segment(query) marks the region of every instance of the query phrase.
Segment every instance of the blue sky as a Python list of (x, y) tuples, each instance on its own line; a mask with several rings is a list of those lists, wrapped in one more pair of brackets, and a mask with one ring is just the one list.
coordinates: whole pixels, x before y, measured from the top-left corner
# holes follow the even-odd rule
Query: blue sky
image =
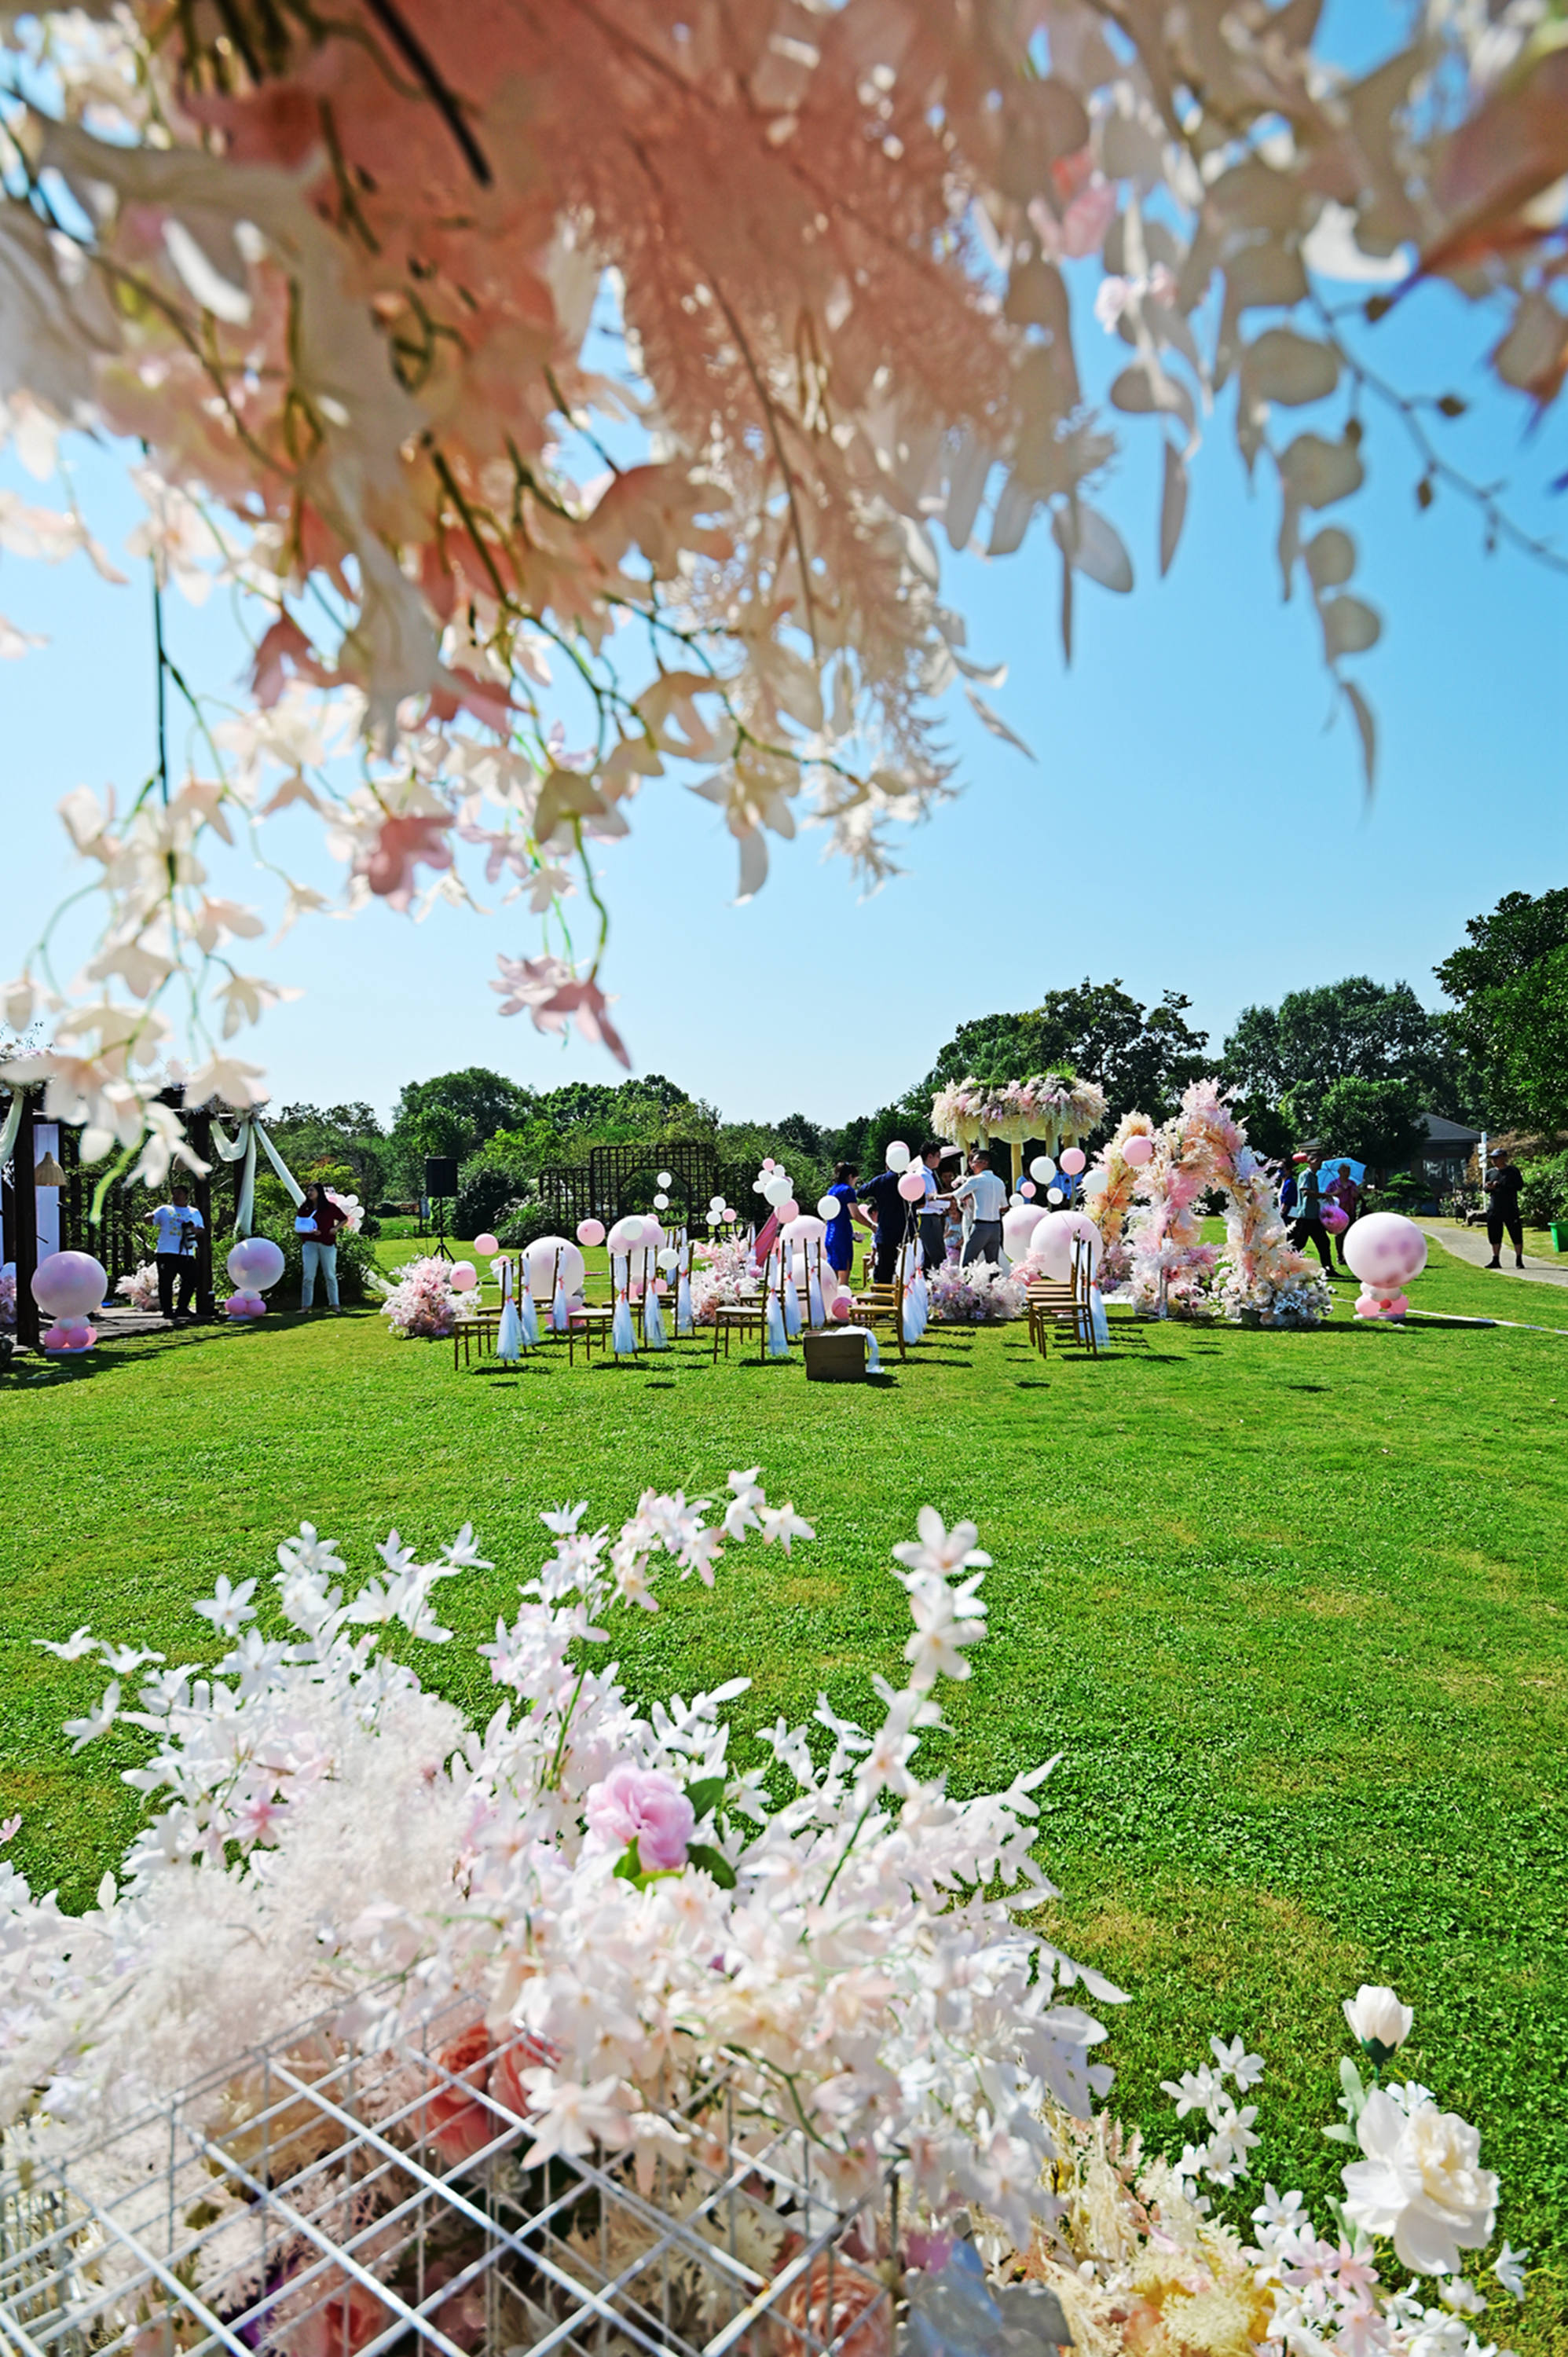
[[(1182, 989), (1217, 1045), (1241, 1006), (1352, 971), (1406, 980), (1437, 1005), (1431, 968), (1503, 891), (1563, 883), (1567, 580), (1505, 549), (1486, 558), (1475, 511), (1450, 496), (1421, 516), (1398, 422), (1370, 416), (1369, 489), (1338, 514), (1361, 544), (1360, 587), (1385, 614), (1384, 640), (1355, 668), (1380, 717), (1383, 751), (1376, 798), (1366, 804), (1348, 720), (1331, 717), (1311, 607), (1280, 603), (1272, 493), (1249, 493), (1224, 404), (1196, 461), (1186, 538), (1167, 581), (1155, 565), (1157, 448), (1134, 436), (1101, 502), (1121, 525), (1139, 572), (1131, 598), (1080, 587), (1074, 669), (1064, 671), (1058, 640), (1056, 552), (1038, 526), (1014, 559), (948, 563), (945, 593), (969, 615), (971, 651), (1010, 667), (993, 700), (1038, 755), (1031, 764), (950, 705), (964, 797), (906, 839), (906, 876), (864, 904), (843, 863), (821, 864), (822, 837), (774, 844), (771, 880), (754, 903), (735, 909), (735, 848), (710, 806), (666, 781), (652, 781), (634, 806), (632, 840), (603, 852), (603, 881), (616, 917), (607, 975), (638, 1069), (663, 1071), (735, 1115), (844, 1117), (888, 1100), (918, 1077), (958, 1022), (1082, 979), (1118, 976), (1140, 997)], [(485, 920), (442, 907), (419, 929), (379, 905), (350, 923), (317, 919), (242, 962), (307, 994), (240, 1042), (268, 1071), (275, 1099), (392, 1101), (403, 1081), (478, 1061), (537, 1085), (618, 1075), (602, 1051), (552, 1041), (494, 1012), (494, 955), (533, 948), (532, 922), (513, 908)], [(0, 670), (5, 889), (0, 895), (0, 972), (16, 972), (45, 911), (76, 881), (53, 807), (76, 784), (135, 786), (152, 761), (152, 673), (145, 567), (122, 590), (102, 584), (80, 557), (55, 571), (8, 555), (0, 561), (0, 611), (51, 643)], [(1546, 488), (1568, 465), (1568, 432), (1559, 413), (1529, 437), (1527, 405), (1489, 392), (1479, 362), (1495, 328), (1435, 289), (1362, 341), (1404, 383), (1477, 399), (1444, 446), (1479, 477), (1510, 477), (1521, 522), (1568, 541), (1568, 503)], [(176, 653), (202, 685), (225, 694), (241, 668), (241, 640), (220, 596), (199, 612), (169, 599)], [(117, 455), (102, 452), (79, 466), (84, 504), (112, 546), (136, 519)], [(334, 880), (303, 822), (287, 841), (291, 866), (323, 886)], [(5, 455), (0, 484), (48, 499)]]

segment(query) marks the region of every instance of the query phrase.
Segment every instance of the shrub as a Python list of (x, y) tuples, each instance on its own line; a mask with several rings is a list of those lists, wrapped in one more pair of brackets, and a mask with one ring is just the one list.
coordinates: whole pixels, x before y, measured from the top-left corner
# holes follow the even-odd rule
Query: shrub
[(1568, 1152), (1527, 1160), (1520, 1166), (1524, 1184), (1520, 1197), (1523, 1220), (1532, 1226), (1545, 1226), (1553, 1222), (1568, 1220)]
[(494, 1225), (493, 1231), (501, 1243), (510, 1250), (523, 1250), (540, 1238), (567, 1232), (553, 1211), (535, 1200), (519, 1197), (509, 1203)]

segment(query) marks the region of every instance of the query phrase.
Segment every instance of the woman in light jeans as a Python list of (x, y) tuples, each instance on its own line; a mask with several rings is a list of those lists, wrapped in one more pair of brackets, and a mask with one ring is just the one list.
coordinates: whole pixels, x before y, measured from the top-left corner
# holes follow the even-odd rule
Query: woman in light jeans
[(337, 1270), (337, 1232), (346, 1222), (346, 1215), (317, 1183), (308, 1183), (295, 1217), (295, 1231), (301, 1238), (303, 1271), (301, 1307), (304, 1311), (312, 1308), (318, 1270), (324, 1280), (328, 1304), (336, 1311), (339, 1307)]

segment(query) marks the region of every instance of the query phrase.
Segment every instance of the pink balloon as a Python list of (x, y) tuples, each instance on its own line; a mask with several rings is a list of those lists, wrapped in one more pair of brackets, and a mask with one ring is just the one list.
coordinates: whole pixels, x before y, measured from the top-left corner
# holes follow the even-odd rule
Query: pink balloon
[(473, 1250), (482, 1257), (490, 1258), (499, 1254), (499, 1239), (493, 1234), (487, 1232), (475, 1238)]
[(1420, 1273), (1426, 1264), (1427, 1244), (1424, 1233), (1402, 1214), (1378, 1211), (1355, 1222), (1347, 1235), (1344, 1250), (1345, 1262), (1366, 1285), (1375, 1287), (1401, 1286)]
[(65, 1251), (49, 1254), (37, 1265), (30, 1281), (33, 1297), (40, 1308), (60, 1320), (79, 1320), (102, 1303), (108, 1285), (108, 1273), (95, 1258), (81, 1252)]
[(1032, 1179), (1026, 1179), (1020, 1184), (1019, 1192), (1026, 1199), (1033, 1198), (1036, 1192), (1036, 1184)]
[(1068, 1175), (1075, 1177), (1083, 1171), (1087, 1163), (1087, 1157), (1083, 1149), (1075, 1146), (1065, 1150), (1060, 1157), (1059, 1167)]
[(478, 1283), (478, 1273), (472, 1263), (462, 1261), (454, 1264), (449, 1279), (452, 1289), (463, 1294), (474, 1288)]
[(1349, 1225), (1348, 1215), (1340, 1204), (1329, 1201), (1322, 1203), (1320, 1216), (1326, 1231), (1331, 1234), (1342, 1233)]
[(579, 1222), (576, 1231), (577, 1241), (582, 1246), (594, 1247), (603, 1244), (606, 1237), (605, 1223), (596, 1218), (587, 1217)]
[(760, 1167), (767, 1171), (772, 1171), (777, 1166), (774, 1158), (770, 1157), (764, 1157)]
[(833, 1320), (843, 1321), (849, 1318), (853, 1306), (851, 1299), (847, 1295), (840, 1294), (834, 1297), (829, 1306), (829, 1315)]
[(1153, 1158), (1155, 1150), (1154, 1139), (1144, 1134), (1136, 1134), (1127, 1139), (1121, 1149), (1123, 1159), (1132, 1167), (1140, 1168), (1145, 1165)]
[(42, 1349), (53, 1354), (66, 1354), (84, 1351), (93, 1345), (97, 1339), (96, 1329), (82, 1318), (61, 1319), (52, 1325), (43, 1337)]
[(789, 1198), (777, 1207), (778, 1217), (781, 1225), (787, 1224), (800, 1216), (800, 1206), (793, 1198)]
[(925, 1177), (923, 1168), (907, 1169), (898, 1180), (897, 1191), (904, 1200), (912, 1202), (923, 1199), (925, 1192)]
[(260, 1294), (247, 1289), (242, 1289), (230, 1297), (224, 1307), (226, 1316), (234, 1319), (263, 1317), (266, 1314), (266, 1303)]

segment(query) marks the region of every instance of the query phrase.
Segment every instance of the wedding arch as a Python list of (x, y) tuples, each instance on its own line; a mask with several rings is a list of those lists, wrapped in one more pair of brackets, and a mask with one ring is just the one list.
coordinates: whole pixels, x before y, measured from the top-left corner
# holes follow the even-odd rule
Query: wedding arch
[(1004, 1143), (1021, 1151), (1028, 1143), (1036, 1143), (1052, 1155), (1089, 1135), (1106, 1118), (1107, 1102), (1098, 1083), (1065, 1072), (1047, 1071), (1004, 1082), (983, 1082), (971, 1074), (956, 1084), (938, 1091), (931, 1101), (932, 1135), (964, 1147)]
[[(1186, 1089), (1178, 1114), (1161, 1127), (1139, 1112), (1125, 1116), (1094, 1166), (1106, 1182), (1098, 1192), (1085, 1189), (1085, 1205), (1104, 1238), (1101, 1283), (1130, 1282), (1135, 1306), (1146, 1312), (1190, 1317), (1219, 1314), (1233, 1322), (1279, 1326), (1314, 1326), (1327, 1315), (1333, 1301), (1328, 1279), (1291, 1243), (1273, 1165), (1254, 1151), (1216, 1079), (1204, 1079)], [(1224, 1192), (1227, 1238), (1224, 1251), (1202, 1240), (1203, 1203), (1216, 1189)], [(1136, 1137), (1147, 1138), (1153, 1152), (1128, 1159), (1126, 1147)]]

